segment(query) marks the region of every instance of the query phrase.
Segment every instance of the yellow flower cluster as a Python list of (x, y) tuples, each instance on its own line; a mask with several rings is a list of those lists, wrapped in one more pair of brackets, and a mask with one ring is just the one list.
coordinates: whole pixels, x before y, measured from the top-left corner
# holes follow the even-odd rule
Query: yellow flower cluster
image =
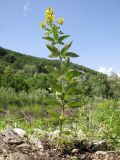
[(46, 22), (41, 22), (40, 24), (40, 28), (45, 28), (46, 24)]
[[(45, 12), (45, 21), (40, 23), (40, 28), (45, 29), (46, 29), (47, 25), (50, 25), (48, 24), (54, 22), (55, 17), (54, 10), (51, 8), (47, 8)], [(56, 21), (59, 25), (63, 25), (64, 21), (64, 18), (60, 17), (62, 18), (56, 19)], [(46, 34), (49, 34), (47, 31)]]
[(47, 8), (45, 13), (46, 17), (45, 18), (46, 22), (53, 22), (55, 17), (54, 14), (54, 12), (52, 8)]
[(61, 25), (64, 23), (64, 18), (60, 18), (56, 20), (57, 23)]

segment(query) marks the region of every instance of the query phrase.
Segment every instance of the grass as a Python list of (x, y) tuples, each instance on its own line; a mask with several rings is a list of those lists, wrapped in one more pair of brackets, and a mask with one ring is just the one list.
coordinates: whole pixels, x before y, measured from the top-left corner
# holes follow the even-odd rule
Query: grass
[[(120, 136), (119, 132), (120, 124), (119, 118), (120, 120), (120, 112), (119, 101), (116, 102), (112, 100), (103, 100), (99, 102), (92, 102), (92, 104), (90, 104), (90, 108), (86, 105), (80, 108), (78, 114), (79, 112), (78, 116), (72, 121), (64, 123), (64, 128), (66, 131), (66, 127), (70, 132), (65, 132), (63, 133), (63, 137), (69, 136), (69, 134), (76, 135), (72, 133), (81, 130), (85, 133), (87, 139), (92, 140), (106, 140), (113, 148), (114, 149), (119, 150), (120, 148)], [(1, 106), (0, 113), (1, 117), (0, 118), (0, 130), (2, 130), (7, 127), (20, 128), (24, 129), (28, 135), (33, 133), (35, 129), (39, 129), (43, 131), (43, 136), (45, 132), (55, 131), (54, 130), (58, 129), (58, 124), (49, 121), (49, 116), (46, 114), (48, 109), (39, 105), (35, 105), (20, 107), (13, 105), (11, 106), (7, 106), (8, 110), (4, 110)], [(75, 138), (74, 136), (73, 139)]]

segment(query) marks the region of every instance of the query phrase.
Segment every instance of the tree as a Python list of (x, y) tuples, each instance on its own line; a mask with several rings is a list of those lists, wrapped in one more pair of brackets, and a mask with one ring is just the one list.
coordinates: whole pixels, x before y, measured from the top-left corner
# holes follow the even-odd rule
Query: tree
[(16, 61), (16, 57), (15, 56), (11, 54), (8, 54), (4, 56), (4, 60), (10, 64), (10, 63), (14, 63)]
[(120, 96), (120, 78), (116, 75), (118, 74), (113, 73), (109, 78), (108, 76), (109, 89), (109, 93), (110, 97), (115, 98), (119, 98)]

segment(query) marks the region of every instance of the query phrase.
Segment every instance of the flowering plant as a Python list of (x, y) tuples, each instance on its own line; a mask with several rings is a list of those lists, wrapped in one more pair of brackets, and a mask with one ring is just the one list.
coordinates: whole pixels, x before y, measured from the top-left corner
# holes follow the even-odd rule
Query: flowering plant
[(52, 58), (58, 58), (60, 61), (60, 68), (52, 68), (53, 78), (51, 82), (51, 87), (54, 93), (55, 91), (56, 95), (56, 98), (53, 103), (52, 105), (57, 105), (60, 107), (61, 111), (62, 112), (57, 114), (56, 112), (54, 115), (52, 111), (52, 113), (58, 120), (60, 128), (60, 136), (61, 136), (63, 129), (63, 125), (66, 119), (68, 119), (65, 114), (65, 109), (68, 108), (75, 108), (80, 106), (80, 103), (78, 102), (74, 102), (74, 101), (70, 99), (71, 95), (74, 95), (76, 92), (77, 81), (76, 81), (75, 77), (80, 75), (81, 73), (78, 71), (72, 70), (70, 67), (70, 58), (77, 57), (79, 56), (76, 53), (72, 52), (69, 51), (70, 48), (72, 44), (72, 42), (65, 44), (64, 40), (68, 38), (70, 36), (68, 35), (64, 35), (64, 34), (61, 30), (61, 25), (65, 24), (64, 23), (64, 18), (60, 18), (55, 20), (55, 16), (54, 11), (52, 8), (47, 8), (45, 14), (45, 22), (41, 22), (39, 27), (45, 30), (45, 36), (43, 37), (41, 37), (49, 42), (46, 45), (50, 52), (49, 57)]

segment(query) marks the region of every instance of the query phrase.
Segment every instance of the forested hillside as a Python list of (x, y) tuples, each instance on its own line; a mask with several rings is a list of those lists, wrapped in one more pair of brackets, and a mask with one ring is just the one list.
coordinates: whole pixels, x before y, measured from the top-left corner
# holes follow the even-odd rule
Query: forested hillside
[[(39, 58), (23, 54), (0, 47), (0, 63), (2, 67), (3, 65), (3, 69), (5, 65), (8, 65), (6, 66), (11, 65), (13, 69), (18, 70), (25, 70), (26, 67), (24, 66), (29, 65), (32, 69), (33, 65), (34, 65), (35, 71), (35, 73), (47, 73), (46, 66), (59, 67), (59, 65), (60, 65), (58, 60), (51, 60), (43, 58)], [(80, 65), (74, 64), (71, 63), (71, 67), (74, 68), (81, 70), (87, 73), (89, 73), (93, 75), (97, 75), (95, 74), (99, 73), (93, 70)], [(32, 64), (32, 67), (31, 66)]]
[[(9, 50), (0, 47), (0, 87), (8, 88), (12, 88), (15, 92), (19, 92), (24, 91), (27, 93), (37, 89), (44, 89), (48, 91), (50, 87), (50, 80), (51, 76), (50, 69), (52, 67), (59, 67), (60, 64), (58, 60), (51, 60), (43, 58), (38, 58), (26, 55)], [(78, 77), (79, 84), (78, 86), (80, 94), (80, 95), (91, 96), (89, 97), (100, 96), (106, 98), (115, 97), (113, 98), (118, 98), (120, 94), (119, 90), (120, 91), (119, 79), (116, 75), (112, 75), (112, 76), (108, 78), (107, 75), (105, 75), (91, 69), (75, 64), (71, 63), (71, 68), (82, 71), (82, 73), (80, 77)]]

